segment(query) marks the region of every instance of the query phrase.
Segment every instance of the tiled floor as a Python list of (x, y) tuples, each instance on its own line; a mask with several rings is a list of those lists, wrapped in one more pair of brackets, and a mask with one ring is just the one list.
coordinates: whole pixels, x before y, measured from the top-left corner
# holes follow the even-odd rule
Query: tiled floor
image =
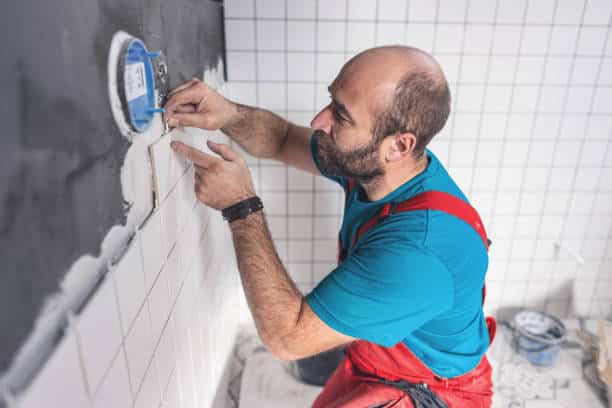
[[(501, 324), (494, 343), (487, 355), (494, 369), (494, 395), (493, 408), (568, 408), (572, 407), (593, 408), (605, 407), (605, 397), (598, 385), (594, 384), (594, 369), (590, 351), (584, 351), (579, 345), (577, 334), (580, 323), (575, 320), (565, 321), (569, 331), (568, 341), (570, 345), (562, 349), (553, 367), (535, 367), (522, 357), (514, 352), (512, 345), (512, 331)], [(252, 329), (245, 329), (238, 338), (238, 342), (234, 355), (235, 372), (228, 391), (228, 407), (253, 406), (305, 408), (310, 406), (312, 401), (321, 390), (317, 387), (307, 386), (295, 380), (290, 373), (290, 365), (277, 362), (263, 347)]]

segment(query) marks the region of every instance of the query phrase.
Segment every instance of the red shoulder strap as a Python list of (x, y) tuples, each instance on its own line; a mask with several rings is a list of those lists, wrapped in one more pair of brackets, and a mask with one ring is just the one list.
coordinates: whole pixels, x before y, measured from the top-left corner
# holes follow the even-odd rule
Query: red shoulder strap
[[(428, 191), (419, 194), (409, 199), (398, 204), (393, 208), (391, 203), (387, 203), (376, 216), (361, 225), (354, 237), (353, 244), (367, 231), (375, 225), (382, 219), (391, 214), (424, 209), (429, 209), (443, 211), (460, 219), (472, 226), (479, 235), (488, 251), (490, 243), (483, 224), (477, 211), (468, 203), (448, 193), (437, 191)], [(349, 192), (351, 188), (349, 185)]]

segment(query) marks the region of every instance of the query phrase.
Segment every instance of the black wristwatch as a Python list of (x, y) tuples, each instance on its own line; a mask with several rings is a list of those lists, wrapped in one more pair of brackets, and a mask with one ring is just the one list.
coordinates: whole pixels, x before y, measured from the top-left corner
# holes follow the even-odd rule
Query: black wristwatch
[(259, 197), (254, 196), (222, 210), (222, 215), (224, 219), (231, 223), (233, 221), (246, 218), (248, 215), (263, 209), (263, 204)]

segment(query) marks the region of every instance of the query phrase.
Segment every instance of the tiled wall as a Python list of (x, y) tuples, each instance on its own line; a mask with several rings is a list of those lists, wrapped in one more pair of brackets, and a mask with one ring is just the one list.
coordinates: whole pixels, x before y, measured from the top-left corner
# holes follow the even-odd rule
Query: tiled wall
[[(480, 213), (494, 243), (490, 253), (487, 310), (531, 306), (556, 313), (609, 314), (612, 302), (612, 37), (610, 30), (611, 0), (226, 0), (226, 31), (230, 95), (237, 101), (267, 108), (295, 122), (305, 125), (329, 101), (326, 88), (344, 62), (357, 52), (373, 46), (394, 43), (412, 45), (431, 52), (441, 62), (451, 86), (453, 98), (452, 115), (445, 128), (430, 145)], [(249, 159), (264, 202), (275, 242), (289, 271), (306, 291), (335, 266), (336, 234), (341, 218), (341, 193), (335, 185), (270, 161)], [(556, 254), (554, 243), (559, 242), (563, 249)]]
[(232, 350), (240, 315), (239, 308), (242, 294), (229, 230), (218, 212), (199, 204), (194, 195), (193, 167), (170, 150), (170, 139), (179, 139), (205, 150), (205, 139), (225, 140), (218, 132), (185, 131), (176, 130), (161, 137), (161, 120), (156, 122), (152, 131), (160, 138), (150, 146), (158, 192), (158, 207), (137, 232), (120, 260), (112, 265), (88, 303), (79, 313), (72, 317), (54, 353), (23, 395), (7, 396), (9, 408), (60, 407), (64, 408), (193, 407), (223, 406), (228, 371), (226, 365)]

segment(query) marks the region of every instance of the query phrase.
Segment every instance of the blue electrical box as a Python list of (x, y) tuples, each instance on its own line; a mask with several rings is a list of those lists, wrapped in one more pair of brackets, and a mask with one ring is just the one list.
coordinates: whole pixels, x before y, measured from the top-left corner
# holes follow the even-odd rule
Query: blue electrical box
[(149, 52), (142, 41), (134, 38), (129, 41), (124, 49), (124, 55), (122, 56), (123, 68), (120, 72), (123, 77), (123, 92), (121, 92), (123, 99), (124, 112), (129, 123), (134, 130), (138, 132), (144, 132), (150, 127), (153, 117), (156, 112), (164, 112), (164, 109), (156, 107), (155, 82), (155, 75), (152, 60), (154, 58), (160, 58), (161, 52)]

